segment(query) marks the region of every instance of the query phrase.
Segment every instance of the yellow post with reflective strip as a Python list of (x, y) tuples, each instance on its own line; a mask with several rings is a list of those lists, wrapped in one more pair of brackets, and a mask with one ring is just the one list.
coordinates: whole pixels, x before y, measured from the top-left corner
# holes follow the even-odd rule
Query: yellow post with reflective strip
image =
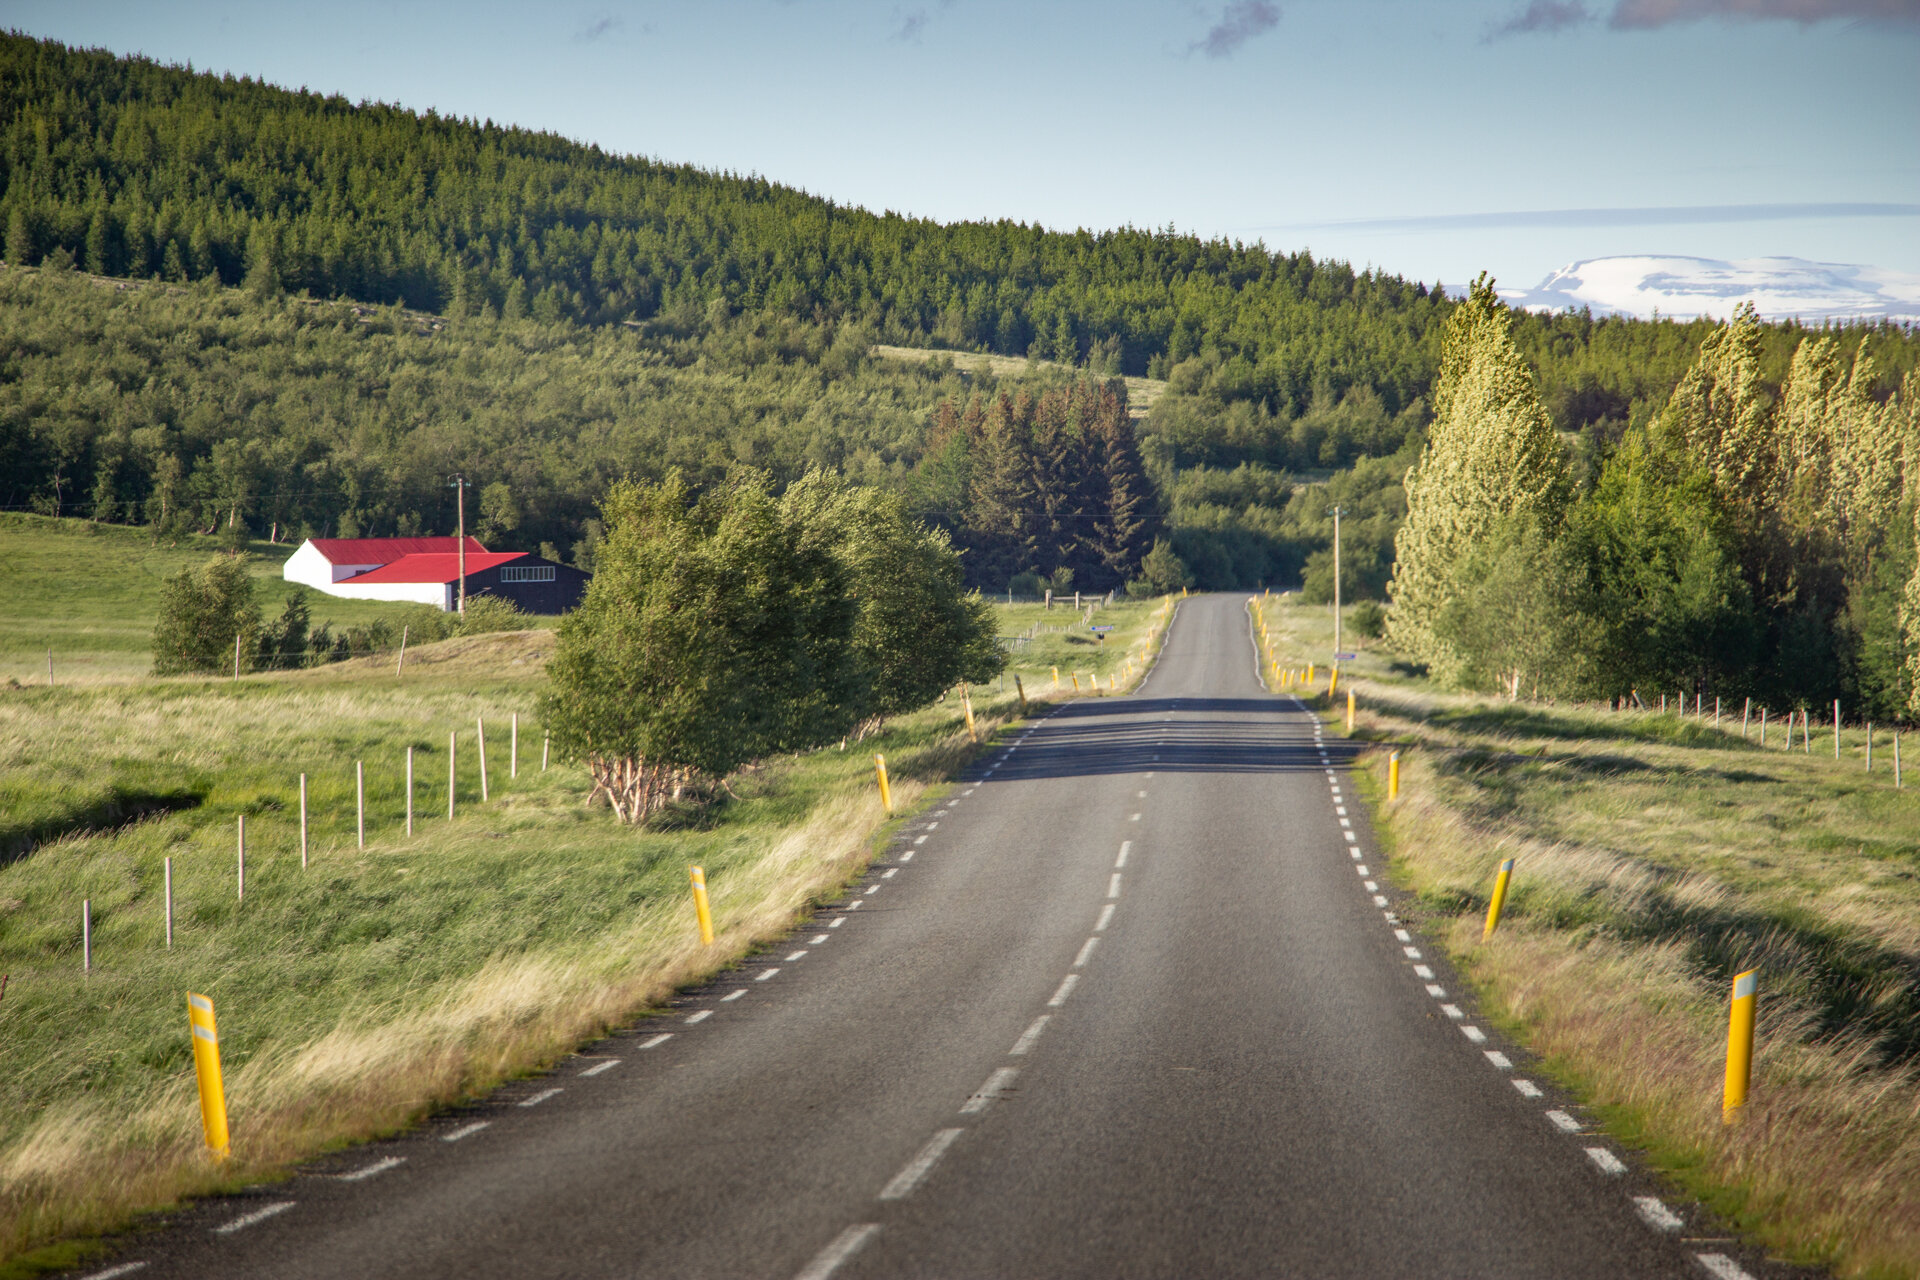
[(700, 938), (703, 945), (712, 945), (714, 938), (709, 898), (703, 868), (694, 865), (690, 870), (690, 879)]
[(1052, 672), (1052, 686), (1056, 691), (1059, 687), (1059, 668), (1055, 666), (1051, 668)]
[(1021, 712), (1023, 716), (1028, 712), (1028, 705), (1023, 686), (1020, 676), (1016, 673), (1014, 677)]
[(966, 724), (968, 729), (970, 740), (977, 743), (978, 739), (974, 714), (967, 686), (963, 683), (960, 688)]
[(1502, 862), (1495, 884), (1483, 933), (1483, 940), (1491, 937), (1499, 922), (1515, 863), (1515, 859), (1509, 858)]
[(1310, 685), (1314, 682), (1316, 666), (1314, 663), (1309, 663), (1306, 672), (1305, 683)]
[(889, 781), (884, 756), (877, 753), (874, 757), (878, 787), (885, 811), (891, 816), (892, 810)]
[(226, 1159), (230, 1153), (230, 1143), (213, 1002), (207, 996), (190, 992), (187, 996), (191, 1038), (206, 1143), (216, 1159)]
[(1346, 732), (1350, 737), (1354, 730), (1356, 702), (1354, 692), (1350, 690), (1347, 696), (1346, 719)]
[(1339, 670), (1337, 665), (1330, 668), (1330, 674), (1329, 687), (1327, 692), (1327, 696), (1330, 703), (1333, 698), (1337, 689)]
[(1723, 1098), (1723, 1123), (1731, 1123), (1735, 1111), (1744, 1104), (1749, 1090), (1755, 1025), (1756, 971), (1749, 970), (1736, 975), (1733, 984)]
[(1388, 767), (1388, 796), (1389, 800), (1397, 799), (1400, 787), (1400, 754), (1397, 750), (1389, 754)]
[(1073, 689), (1076, 693), (1080, 692), (1080, 688), (1077, 677), (1077, 671), (1070, 674)]

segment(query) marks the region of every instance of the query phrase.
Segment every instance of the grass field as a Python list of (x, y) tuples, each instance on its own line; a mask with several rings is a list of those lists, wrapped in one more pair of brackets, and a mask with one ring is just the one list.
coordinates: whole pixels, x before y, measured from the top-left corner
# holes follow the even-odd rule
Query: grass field
[[(1419, 893), (1426, 928), (1477, 983), (1485, 1005), (1610, 1125), (1692, 1192), (1784, 1255), (1856, 1276), (1920, 1276), (1920, 790), (1893, 787), (1890, 732), (1879, 730), (1870, 774), (1863, 730), (1846, 730), (1837, 762), (1830, 731), (1786, 752), (1777, 724), (1766, 748), (1741, 733), (1739, 706), (1716, 729), (1707, 717), (1563, 707), (1448, 695), (1393, 669), (1392, 654), (1376, 646), (1342, 669), (1343, 686), (1357, 691), (1357, 736), (1402, 750), (1402, 797), (1384, 801), (1384, 752), (1372, 752), (1364, 775), (1397, 879)], [(1744, 968), (1758, 968), (1761, 997), (1753, 1095), (1735, 1125), (1722, 1125), (1720, 1104), (1730, 977)], [(1263, 605), (1283, 662), (1331, 653), (1331, 611), (1274, 600)], [(1499, 932), (1483, 945), (1480, 926), (1496, 866), (1515, 856), (1515, 882)], [(1327, 716), (1343, 720), (1344, 699)]]
[[(0, 598), (8, 602), (0, 614), (0, 683), (46, 684), (48, 651), (52, 651), (55, 685), (125, 680), (146, 675), (151, 666), (151, 639), (163, 581), (184, 568), (197, 567), (220, 550), (217, 539), (192, 535), (156, 544), (144, 528), (0, 512)], [(299, 544), (250, 542), (247, 556), (260, 608), (267, 621), (277, 617), (292, 586), (281, 577), (282, 566)], [(324, 596), (316, 592), (308, 596), (315, 627), (329, 621), (335, 630), (403, 612), (411, 606)]]
[[(0, 1276), (71, 1262), (88, 1248), (85, 1238), (180, 1197), (261, 1177), (321, 1149), (388, 1131), (556, 1057), (782, 933), (862, 867), (888, 825), (872, 788), (871, 752), (887, 753), (897, 809), (910, 812), (972, 754), (956, 698), (895, 721), (859, 747), (770, 760), (731, 780), (737, 797), (708, 810), (675, 812), (638, 833), (585, 806), (585, 773), (558, 760), (543, 773), (534, 704), (553, 636), (536, 631), (466, 637), (417, 648), (398, 677), (385, 657), (233, 680), (173, 678), (0, 689), (0, 797), (12, 826), (0, 866), (0, 1056)], [(212, 995), (218, 1009), (234, 1130), (234, 1160), (217, 1170), (203, 1157), (183, 1009), (185, 990)], [(1121, 628), (1096, 656), (1111, 671), (1153, 652), (1167, 611), (1133, 603), (1104, 615)], [(706, 867), (720, 938), (711, 950), (697, 946), (684, 884), (692, 863)], [(972, 693), (983, 737), (1018, 712), (1010, 680)], [(354, 762), (366, 770), (367, 846), (356, 844)], [(475, 724), (486, 717), (491, 800), (481, 804)], [(308, 774), (309, 866), (298, 853), (298, 776)], [(457, 816), (447, 819), (448, 733), (459, 734)], [(404, 832), (406, 748), (415, 753), (415, 835)], [(82, 972), (81, 902), (91, 902), (93, 970)], [(237, 823), (247, 818), (246, 897), (238, 895)], [(165, 942), (165, 860), (172, 861), (175, 935)], [(519, 778), (508, 777), (509, 725), (520, 719)], [(102, 603), (79, 601), (69, 616), (111, 614)]]

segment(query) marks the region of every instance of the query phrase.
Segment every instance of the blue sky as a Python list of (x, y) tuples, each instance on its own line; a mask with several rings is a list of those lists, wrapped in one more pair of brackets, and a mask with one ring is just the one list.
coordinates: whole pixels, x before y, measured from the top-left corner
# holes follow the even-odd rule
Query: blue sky
[(1231, 3), (741, 0), (673, 4), (562, 1), (546, 5), (340, 0), (328, 5), (0, 0), (0, 25), (67, 41), (327, 91), (542, 128), (618, 151), (762, 175), (849, 203), (951, 220), (1008, 217), (1060, 227), (1160, 226), (1266, 242), (1457, 286), (1482, 268), (1521, 288), (1574, 259), (1634, 253), (1796, 257), (1920, 270), (1920, 0), (1235, 0)]

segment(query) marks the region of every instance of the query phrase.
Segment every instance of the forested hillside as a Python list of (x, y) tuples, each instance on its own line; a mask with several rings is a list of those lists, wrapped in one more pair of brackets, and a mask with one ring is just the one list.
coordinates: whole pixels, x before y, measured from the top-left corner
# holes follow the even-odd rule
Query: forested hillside
[[(1209, 587), (1294, 582), (1330, 587), (1328, 507), (1349, 509), (1348, 590), (1383, 591), (1405, 502), (1399, 479), (1424, 443), (1443, 324), (1458, 304), (1435, 287), (1296, 253), (1157, 230), (1062, 233), (1011, 222), (951, 224), (845, 207), (775, 183), (612, 154), (547, 134), (274, 87), (9, 35), (0, 36), (0, 244), (8, 269), (0, 281), (0, 508), (271, 534), (443, 532), (452, 528), (450, 473), (473, 477), (481, 533), (590, 560), (597, 502), (615, 477), (657, 478), (674, 465), (702, 483), (745, 461), (788, 481), (815, 464), (906, 491), (917, 512), (954, 532), (974, 584), (1002, 591), (1013, 574), (1073, 572), (1100, 590), (1129, 577), (1116, 558), (1168, 542), (1162, 571)], [(1570, 454), (1574, 484), (1590, 483), (1627, 429), (1652, 420), (1715, 326), (1568, 316), (1516, 316), (1511, 335)], [(996, 404), (1030, 473), (993, 500), (1012, 523), (987, 534), (970, 463), (984, 437), (957, 428), (970, 407), (980, 428)], [(867, 360), (873, 342), (1033, 356), (1018, 384)], [(1913, 333), (1884, 325), (1833, 331), (1842, 360), (1873, 335), (1873, 397), (1885, 399), (1916, 361)], [(1118, 442), (1104, 379), (1120, 372), (1168, 379), (1169, 392)], [(1753, 368), (1771, 396), (1805, 332), (1772, 324), (1755, 330)]]

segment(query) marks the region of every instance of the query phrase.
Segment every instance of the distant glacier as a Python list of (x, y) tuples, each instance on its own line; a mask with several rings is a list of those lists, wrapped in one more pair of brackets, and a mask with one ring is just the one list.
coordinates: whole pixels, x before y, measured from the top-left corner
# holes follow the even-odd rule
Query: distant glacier
[(1700, 316), (1725, 318), (1742, 302), (1752, 300), (1764, 319), (1920, 321), (1920, 275), (1869, 266), (1815, 262), (1787, 257), (1722, 260), (1682, 256), (1647, 255), (1606, 257), (1577, 262), (1554, 273), (1531, 291), (1501, 290), (1502, 296), (1512, 306), (1539, 311), (1591, 308), (1593, 312), (1649, 317), (1655, 313), (1682, 320)]

